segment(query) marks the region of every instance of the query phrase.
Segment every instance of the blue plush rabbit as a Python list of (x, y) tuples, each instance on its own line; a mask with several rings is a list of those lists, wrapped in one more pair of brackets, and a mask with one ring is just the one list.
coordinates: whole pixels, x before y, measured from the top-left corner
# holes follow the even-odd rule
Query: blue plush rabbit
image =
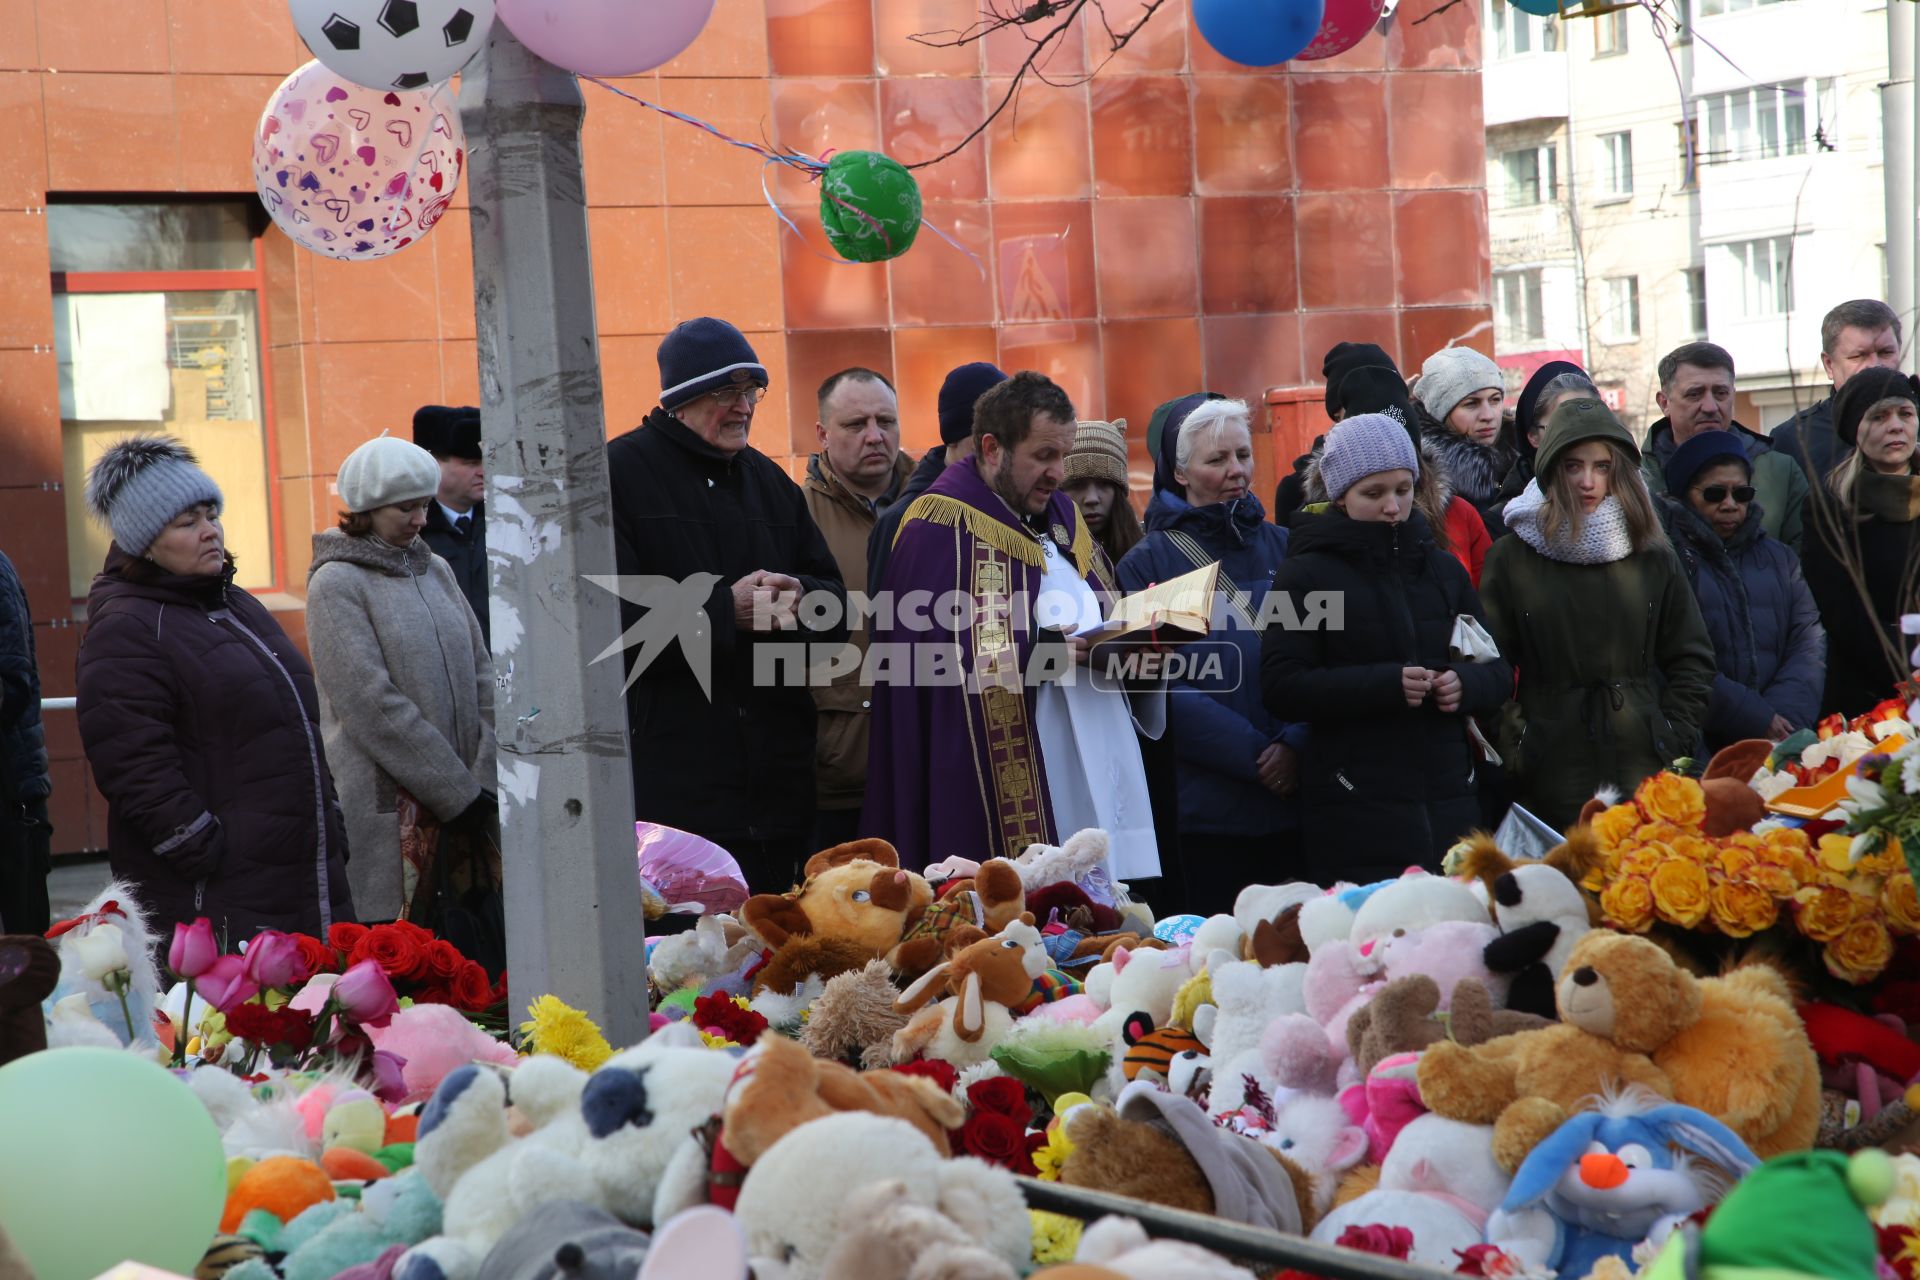
[(1743, 1141), (1722, 1122), (1695, 1108), (1672, 1103), (1642, 1089), (1600, 1099), (1598, 1108), (1571, 1117), (1530, 1153), (1515, 1175), (1506, 1199), (1487, 1224), (1487, 1240), (1524, 1261), (1573, 1277), (1586, 1276), (1597, 1260), (1610, 1254), (1627, 1261), (1643, 1239), (1662, 1240), (1680, 1222), (1718, 1198), (1728, 1183), (1759, 1163)]

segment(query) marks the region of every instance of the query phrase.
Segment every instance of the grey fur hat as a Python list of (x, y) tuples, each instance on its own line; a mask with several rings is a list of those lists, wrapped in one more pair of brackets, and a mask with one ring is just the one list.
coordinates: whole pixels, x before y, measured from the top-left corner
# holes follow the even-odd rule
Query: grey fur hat
[(133, 436), (108, 446), (89, 471), (85, 494), (88, 507), (97, 520), (109, 527), (119, 548), (132, 555), (142, 555), (173, 519), (201, 503), (211, 503), (217, 511), (224, 504), (220, 489), (183, 444), (169, 436)]

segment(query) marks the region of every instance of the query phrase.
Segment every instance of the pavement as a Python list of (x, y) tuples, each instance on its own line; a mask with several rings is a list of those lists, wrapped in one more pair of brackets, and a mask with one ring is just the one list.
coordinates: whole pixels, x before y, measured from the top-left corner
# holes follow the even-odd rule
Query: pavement
[(75, 917), (110, 882), (111, 874), (106, 855), (64, 856), (56, 858), (48, 882), (52, 918), (57, 921)]

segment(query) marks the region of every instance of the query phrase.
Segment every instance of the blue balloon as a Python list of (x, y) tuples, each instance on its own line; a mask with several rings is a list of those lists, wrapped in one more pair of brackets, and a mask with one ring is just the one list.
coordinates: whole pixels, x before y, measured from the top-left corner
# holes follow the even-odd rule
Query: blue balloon
[(1270, 67), (1289, 61), (1309, 45), (1318, 34), (1324, 18), (1325, 0), (1193, 0), (1193, 16), (1198, 29), (1209, 45), (1227, 59), (1247, 66)]

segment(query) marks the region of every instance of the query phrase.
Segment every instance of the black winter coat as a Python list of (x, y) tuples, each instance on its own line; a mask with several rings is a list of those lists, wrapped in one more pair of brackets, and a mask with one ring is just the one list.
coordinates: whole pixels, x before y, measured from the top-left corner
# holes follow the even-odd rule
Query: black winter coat
[(232, 562), (220, 577), (169, 575), (113, 546), (89, 593), (87, 629), (77, 662), (78, 724), (91, 773), (109, 806), (108, 843), (113, 875), (132, 884), (159, 937), (171, 938), (171, 926), (204, 915), (232, 942), (269, 927), (323, 937), (330, 923), (355, 919), (347, 879), (344, 825), (323, 753), (316, 691), (310, 665), (264, 606), (232, 583)]
[[(1272, 589), (1288, 593), (1295, 616), (1306, 619), (1310, 592), (1339, 592), (1344, 600), (1343, 629), (1295, 629), (1271, 624), (1264, 634), (1261, 669), (1265, 706), (1277, 718), (1309, 724), (1308, 746), (1301, 761), (1306, 877), (1326, 885), (1342, 879), (1362, 883), (1396, 875), (1413, 863), (1437, 870), (1448, 847), (1481, 823), (1478, 753), (1469, 740), (1466, 716), (1494, 713), (1512, 692), (1513, 672), (1507, 662), (1454, 663), (1448, 647), (1458, 615), (1483, 616), (1479, 601), (1459, 560), (1434, 547), (1426, 522), (1417, 511), (1402, 525), (1354, 521), (1336, 511), (1295, 516), (1287, 556)], [(1458, 671), (1464, 691), (1461, 711), (1442, 714), (1431, 699), (1418, 708), (1408, 707), (1402, 688), (1402, 668), (1409, 666)]]
[(1436, 467), (1454, 494), (1467, 500), (1481, 516), (1490, 538), (1497, 538), (1506, 532), (1501, 513), (1506, 501), (1515, 494), (1502, 496), (1502, 485), (1516, 464), (1517, 456), (1503, 434), (1493, 446), (1482, 445), (1435, 420), (1423, 407), (1416, 405), (1421, 427), (1420, 449), (1422, 465)]
[[(812, 831), (814, 810), (815, 703), (804, 683), (756, 682), (755, 650), (765, 644), (841, 646), (849, 636), (843, 612), (834, 626), (810, 632), (752, 633), (736, 626), (731, 586), (757, 569), (799, 578), (803, 594), (826, 590), (846, 600), (839, 569), (805, 505), (803, 491), (779, 466), (750, 446), (731, 456), (711, 446), (676, 418), (657, 408), (640, 427), (613, 440), (608, 449), (617, 570), (623, 576), (652, 575), (682, 582), (699, 574), (718, 575), (705, 597), (705, 623), (676, 621), (664, 631), (669, 641), (632, 684), (627, 697), (636, 817), (693, 832), (721, 844), (799, 837)], [(711, 643), (710, 695), (702, 687), (674, 635), (696, 639), (698, 626)], [(623, 621), (628, 628), (641, 621), (647, 611), (623, 600)], [(629, 648), (626, 661), (633, 664), (639, 649)]]
[(471, 512), (471, 524), (465, 536), (458, 533), (438, 501), (429, 501), (426, 525), (420, 534), (434, 554), (446, 560), (463, 595), (474, 612), (484, 637), (490, 642), (489, 570), (486, 544), (484, 503), (476, 503)]
[(1832, 416), (1833, 396), (1829, 395), (1774, 428), (1770, 435), (1773, 448), (1794, 458), (1806, 471), (1810, 487), (1819, 498), (1827, 495), (1825, 480), (1831, 471), (1853, 451), (1837, 436)]
[(945, 469), (945, 445), (936, 445), (918, 463), (899, 495), (878, 516), (868, 541), (867, 554), (867, 581), (862, 585), (870, 598), (878, 597), (899, 528), (912, 501), (926, 491)]
[[(1802, 566), (1827, 630), (1829, 649), (1822, 713), (1864, 714), (1879, 702), (1896, 695), (1895, 685), (1909, 676), (1909, 663), (1891, 661), (1889, 654), (1908, 655), (1914, 642), (1899, 632), (1900, 616), (1920, 608), (1920, 477), (1861, 475), (1883, 500), (1868, 505), (1877, 514), (1862, 516), (1828, 499), (1819, 517), (1811, 517)], [(1857, 561), (1869, 597), (1863, 601), (1845, 565)], [(1836, 555), (1836, 542), (1846, 553)]]
[[(0, 799), (16, 805), (46, 800), (50, 792), (47, 757), (41, 718), (41, 696), (30, 607), (13, 563), (0, 553)], [(0, 822), (10, 815), (0, 813)]]

